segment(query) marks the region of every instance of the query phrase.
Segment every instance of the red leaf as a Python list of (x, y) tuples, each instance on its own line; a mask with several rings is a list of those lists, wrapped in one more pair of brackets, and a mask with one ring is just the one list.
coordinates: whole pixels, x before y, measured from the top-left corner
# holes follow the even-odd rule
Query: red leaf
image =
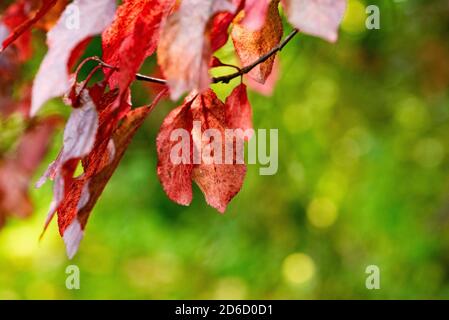
[(0, 49), (0, 52), (2, 52), (18, 38), (27, 31), (38, 21), (56, 4), (57, 0), (42, 0), (42, 4), (40, 8), (33, 17), (28, 19), (24, 21), (14, 29), (10, 35), (4, 40)]
[(109, 83), (112, 88), (119, 87), (121, 92), (125, 92), (134, 78), (136, 73), (140, 68), (145, 58), (153, 54), (156, 49), (159, 40), (160, 28), (174, 4), (174, 0), (126, 0), (118, 9), (113, 23), (109, 28), (105, 30), (102, 36), (103, 42), (103, 61), (118, 68), (118, 71), (111, 75)]
[[(77, 46), (88, 38), (100, 33), (108, 26), (111, 21), (115, 8), (115, 0), (75, 0), (72, 5), (68, 6), (55, 26), (51, 29), (47, 35), (47, 41), (49, 49), (43, 61), (35, 78), (32, 95), (32, 100), (31, 115), (36, 114), (42, 105), (49, 99), (60, 96), (67, 92), (70, 87), (68, 68), (72, 52)], [(66, 15), (73, 14), (71, 6), (75, 6), (79, 12), (79, 17), (90, 17), (79, 22), (79, 26), (69, 26)], [(91, 12), (95, 12), (94, 16)]]
[[(282, 23), (279, 13), (278, 6), (279, 0), (272, 0), (268, 11), (268, 15), (264, 25), (259, 31), (251, 31), (242, 24), (240, 23), (235, 24), (231, 35), (238, 55), (243, 65), (245, 66), (249, 65), (278, 45), (282, 37), (283, 30)], [(266, 61), (258, 65), (248, 73), (248, 76), (252, 78), (256, 81), (263, 84), (271, 73), (275, 57), (274, 55)]]
[(191, 175), (193, 168), (191, 151), (192, 141), (190, 135), (188, 136), (189, 142), (188, 155), (182, 154), (184, 163), (175, 164), (171, 159), (171, 153), (175, 145), (179, 143), (178, 141), (172, 141), (171, 136), (174, 130), (181, 129), (185, 130), (190, 134), (192, 128), (192, 117), (190, 109), (192, 103), (195, 97), (189, 96), (185, 100), (183, 105), (171, 111), (164, 121), (157, 137), (157, 149), (159, 161), (158, 162), (157, 173), (164, 190), (169, 198), (176, 203), (183, 205), (189, 205), (192, 200), (192, 194)]
[(208, 65), (212, 68), (221, 67), (225, 65), (223, 63), (218, 57), (214, 56), (213, 56), (210, 62), (210, 65)]
[[(220, 147), (222, 152), (221, 163), (217, 163), (215, 154), (212, 156), (214, 160), (209, 163), (203, 159), (202, 163), (194, 166), (192, 173), (192, 180), (195, 181), (205, 196), (207, 203), (218, 210), (219, 212), (224, 213), (228, 204), (232, 199), (241, 189), (246, 173), (246, 165), (242, 164), (235, 164), (235, 153), (233, 157), (234, 164), (225, 164), (224, 154), (226, 149), (225, 144), (229, 143), (233, 145), (235, 141), (226, 141), (225, 136), (226, 122), (225, 105), (220, 101), (212, 90), (208, 90), (202, 95), (197, 98), (192, 105), (193, 121), (201, 121), (201, 131), (204, 132), (209, 129), (213, 129), (218, 130), (222, 138)], [(203, 150), (211, 143), (217, 142), (203, 137), (199, 137), (193, 132), (194, 149), (201, 145), (201, 150)], [(214, 149), (214, 152), (218, 151)]]
[(245, 84), (241, 84), (235, 88), (225, 102), (226, 108), (225, 110), (226, 124), (228, 128), (239, 129), (245, 130), (253, 128), (252, 121), (252, 111), (247, 95), (247, 88)]
[[(244, 110), (246, 109), (245, 95), (241, 86), (230, 99), (231, 104), (228, 108), (220, 101), (211, 89), (200, 95), (192, 95), (186, 99), (183, 105), (170, 113), (164, 122), (159, 133), (157, 142), (158, 148), (158, 174), (165, 191), (170, 199), (182, 205), (190, 204), (192, 197), (191, 181), (195, 181), (204, 194), (208, 204), (223, 213), (231, 200), (238, 193), (242, 186), (246, 171), (246, 165), (236, 163), (236, 153), (231, 155), (231, 163), (226, 163), (225, 151), (235, 142), (226, 140), (225, 130), (230, 128), (227, 123), (226, 108), (234, 110), (240, 107)], [(183, 130), (188, 136), (182, 138), (181, 142), (171, 138), (178, 138), (182, 134), (171, 136), (177, 128)], [(222, 138), (216, 141), (204, 134), (208, 130), (212, 130)], [(229, 122), (234, 124), (246, 122), (236, 116), (232, 116), (228, 114)], [(174, 163), (171, 153), (175, 153), (180, 163)], [(181, 143), (183, 147), (182, 158), (178, 153)], [(201, 124), (200, 128), (195, 125)], [(188, 146), (185, 144), (187, 138)], [(207, 150), (211, 151), (208, 155)]]
[[(209, 34), (211, 26), (210, 20), (218, 13), (223, 12), (235, 13), (235, 7), (230, 0), (184, 0), (181, 4), (179, 10), (169, 17), (166, 24), (163, 29), (158, 50), (158, 62), (168, 82), (173, 100), (178, 99), (183, 93), (195, 90), (202, 92), (207, 89), (210, 83), (210, 77), (208, 72), (210, 60), (213, 52), (210, 38), (204, 35)], [(215, 48), (219, 44), (214, 44)]]
[(118, 91), (103, 92), (104, 87), (96, 86), (90, 89), (90, 95), (97, 104), (97, 108), (100, 112), (99, 123), (94, 145), (81, 159), (84, 170), (83, 174), (78, 177), (73, 177), (78, 161), (71, 157), (64, 157), (65, 161), (61, 161), (61, 154), (58, 159), (59, 166), (51, 168), (50, 171), (54, 177), (54, 197), (44, 230), (57, 210), (59, 230), (65, 242), (69, 258), (73, 257), (76, 252), (89, 216), (94, 206), (119, 163), (131, 140), (137, 130), (142, 124), (148, 114), (166, 93), (166, 90), (157, 96), (151, 106), (130, 110), (128, 105), (119, 107), (120, 113), (111, 107), (116, 101)]
[(212, 52), (216, 51), (220, 48), (225, 45), (229, 37), (228, 30), (231, 23), (235, 16), (235, 14), (228, 12), (221, 12), (216, 14), (212, 21), (212, 25), (210, 33), (211, 44), (211, 48)]
[(331, 42), (335, 42), (338, 37), (337, 31), (342, 20), (346, 9), (346, 0), (282, 0), (285, 11), (290, 23), (303, 32), (312, 35), (320, 37)]

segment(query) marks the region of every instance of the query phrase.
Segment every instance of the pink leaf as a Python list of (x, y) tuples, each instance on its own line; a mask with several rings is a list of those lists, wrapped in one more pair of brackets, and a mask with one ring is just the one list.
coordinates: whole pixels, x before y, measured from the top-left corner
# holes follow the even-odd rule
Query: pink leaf
[(181, 4), (179, 10), (169, 17), (162, 33), (158, 50), (158, 61), (167, 80), (169, 85), (172, 99), (176, 101), (183, 93), (195, 90), (202, 92), (207, 89), (210, 83), (210, 77), (208, 72), (210, 60), (213, 52), (210, 38), (204, 36), (208, 34), (210, 26), (209, 22), (217, 13), (224, 12), (235, 12), (235, 7), (230, 0), (184, 0)]
[[(88, 38), (100, 33), (109, 25), (112, 20), (115, 8), (115, 0), (75, 0), (71, 5), (67, 7), (57, 23), (49, 32), (47, 36), (47, 41), (49, 49), (45, 57), (35, 78), (32, 95), (32, 100), (31, 115), (36, 114), (42, 105), (49, 99), (63, 95), (70, 88), (70, 84), (68, 72), (68, 65), (72, 51), (82, 42)], [(76, 23), (76, 17), (79, 17), (79, 24)], [(74, 23), (68, 18), (73, 19)]]
[(335, 42), (338, 37), (337, 31), (342, 20), (346, 9), (346, 0), (282, 0), (289, 21), (292, 24), (302, 32), (315, 36), (320, 37), (331, 42)]
[(271, 0), (246, 0), (244, 11), (245, 13), (242, 23), (245, 27), (252, 31), (256, 31), (260, 30), (263, 26), (265, 22), (267, 15), (269, 5)]
[(81, 96), (80, 101), (81, 106), (73, 109), (64, 131), (63, 146), (58, 158), (51, 164), (44, 175), (37, 184), (38, 188), (49, 178), (53, 179), (56, 172), (60, 171), (63, 165), (70, 160), (78, 160), (90, 153), (94, 145), (98, 127), (98, 115), (96, 107), (90, 95), (85, 88), (80, 95)]

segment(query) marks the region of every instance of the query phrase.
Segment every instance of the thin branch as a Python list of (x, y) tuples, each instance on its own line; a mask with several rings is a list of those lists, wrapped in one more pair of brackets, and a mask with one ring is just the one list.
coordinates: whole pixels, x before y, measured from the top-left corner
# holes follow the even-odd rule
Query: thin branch
[(159, 84), (163, 84), (163, 85), (167, 84), (167, 81), (164, 79), (157, 78), (148, 76), (146, 75), (140, 74), (136, 74), (136, 80), (148, 82)]
[[(248, 73), (258, 65), (265, 62), (274, 55), (282, 50), (294, 37), (299, 31), (298, 29), (294, 29), (285, 39), (272, 49), (266, 54), (262, 56), (251, 64), (240, 69), (236, 72), (228, 75), (217, 77), (213, 77), (211, 80), (212, 83), (228, 83), (232, 80), (238, 77), (242, 77), (243, 75)], [(160, 84), (164, 85), (167, 84), (167, 80), (148, 76), (141, 74), (136, 74), (136, 80)], [(113, 69), (117, 71), (119, 69), (104, 62), (101, 59), (97, 58), (95, 60), (102, 66), (108, 68)]]
[(212, 83), (228, 83), (235, 78), (240, 77), (243, 75), (248, 73), (258, 65), (266, 61), (274, 55), (282, 50), (298, 32), (298, 29), (294, 29), (281, 43), (272, 49), (266, 54), (262, 56), (258, 59), (249, 65), (244, 67), (239, 71), (229, 75), (218, 77), (212, 78)]

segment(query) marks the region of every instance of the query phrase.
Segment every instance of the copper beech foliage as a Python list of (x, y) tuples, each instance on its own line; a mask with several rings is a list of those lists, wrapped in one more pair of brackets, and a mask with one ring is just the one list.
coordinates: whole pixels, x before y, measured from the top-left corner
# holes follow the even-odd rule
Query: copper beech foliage
[[(276, 55), (295, 33), (282, 44), (283, 25), (279, 10), (282, 5), (287, 20), (299, 31), (333, 42), (337, 40), (337, 31), (346, 7), (344, 0), (124, 0), (118, 6), (116, 0), (17, 0), (4, 11), (0, 20), (0, 111), (3, 117), (15, 112), (21, 112), (27, 125), (22, 137), (15, 147), (6, 154), (0, 155), (0, 225), (10, 213), (23, 217), (31, 213), (32, 208), (27, 192), (30, 181), (48, 146), (52, 132), (61, 120), (57, 117), (38, 117), (41, 108), (50, 99), (62, 96), (72, 112), (65, 126), (63, 142), (60, 153), (36, 185), (40, 186), (48, 179), (53, 181), (54, 196), (44, 230), (56, 213), (58, 218), (59, 231), (65, 242), (69, 258), (76, 253), (91, 211), (121, 159), (135, 133), (160, 100), (166, 96), (176, 100), (188, 94), (181, 105), (170, 112), (163, 122), (157, 138), (158, 165), (157, 172), (164, 190), (170, 199), (182, 205), (189, 205), (192, 200), (192, 182), (196, 183), (204, 194), (207, 203), (221, 212), (225, 212), (227, 205), (242, 188), (247, 166), (236, 163), (196, 163), (189, 158), (177, 165), (170, 160), (170, 153), (175, 144), (169, 137), (174, 129), (184, 129), (188, 132), (192, 150), (205, 142), (197, 139), (193, 122), (200, 121), (202, 131), (213, 128), (223, 133), (227, 129), (247, 129), (252, 127), (252, 111), (247, 95), (247, 86), (241, 82), (225, 101), (221, 101), (209, 87), (212, 82), (228, 83), (232, 78), (240, 77), (253, 89), (262, 93), (272, 92), (277, 76)], [(34, 79), (32, 89), (24, 90), (22, 101), (13, 99), (11, 92), (20, 64), (32, 57), (32, 27), (47, 32), (48, 50)], [(224, 78), (211, 78), (209, 69), (227, 65), (214, 57), (214, 53), (228, 42), (230, 37), (241, 64), (236, 73)], [(136, 79), (160, 83), (160, 93), (149, 106), (132, 107), (130, 86)], [(89, 58), (81, 63), (77, 62), (92, 37), (101, 35), (103, 53), (101, 58)], [(156, 57), (163, 79), (137, 75), (146, 58)], [(85, 62), (91, 60), (99, 62), (87, 78), (80, 81), (79, 72)], [(100, 82), (92, 84), (90, 80), (96, 72), (104, 75)], [(75, 177), (76, 169), (81, 164), (84, 172)], [(70, 73), (77, 64), (76, 72)]]

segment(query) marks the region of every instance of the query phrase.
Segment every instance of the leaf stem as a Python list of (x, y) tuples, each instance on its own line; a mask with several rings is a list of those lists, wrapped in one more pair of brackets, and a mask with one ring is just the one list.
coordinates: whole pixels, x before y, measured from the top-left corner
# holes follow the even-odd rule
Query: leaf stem
[(299, 31), (298, 29), (294, 29), (285, 39), (267, 53), (249, 65), (242, 68), (239, 71), (232, 74), (219, 77), (212, 78), (212, 83), (228, 83), (235, 78), (240, 77), (248, 73), (258, 65), (266, 61), (274, 55), (282, 50), (291, 40)]
[[(228, 75), (217, 77), (213, 77), (211, 80), (212, 83), (228, 83), (232, 80), (238, 77), (242, 77), (243, 75), (248, 73), (252, 70), (258, 65), (265, 62), (274, 55), (279, 52), (297, 35), (299, 31), (298, 29), (294, 29), (288, 36), (275, 47), (252, 63), (238, 70), (238, 71)], [(137, 73), (135, 78), (139, 81), (149, 82), (154, 83), (165, 85), (167, 84), (167, 80), (153, 77)], [(109, 65), (97, 57), (95, 60), (102, 66), (108, 68), (113, 69), (117, 71), (118, 69), (117, 67)]]

